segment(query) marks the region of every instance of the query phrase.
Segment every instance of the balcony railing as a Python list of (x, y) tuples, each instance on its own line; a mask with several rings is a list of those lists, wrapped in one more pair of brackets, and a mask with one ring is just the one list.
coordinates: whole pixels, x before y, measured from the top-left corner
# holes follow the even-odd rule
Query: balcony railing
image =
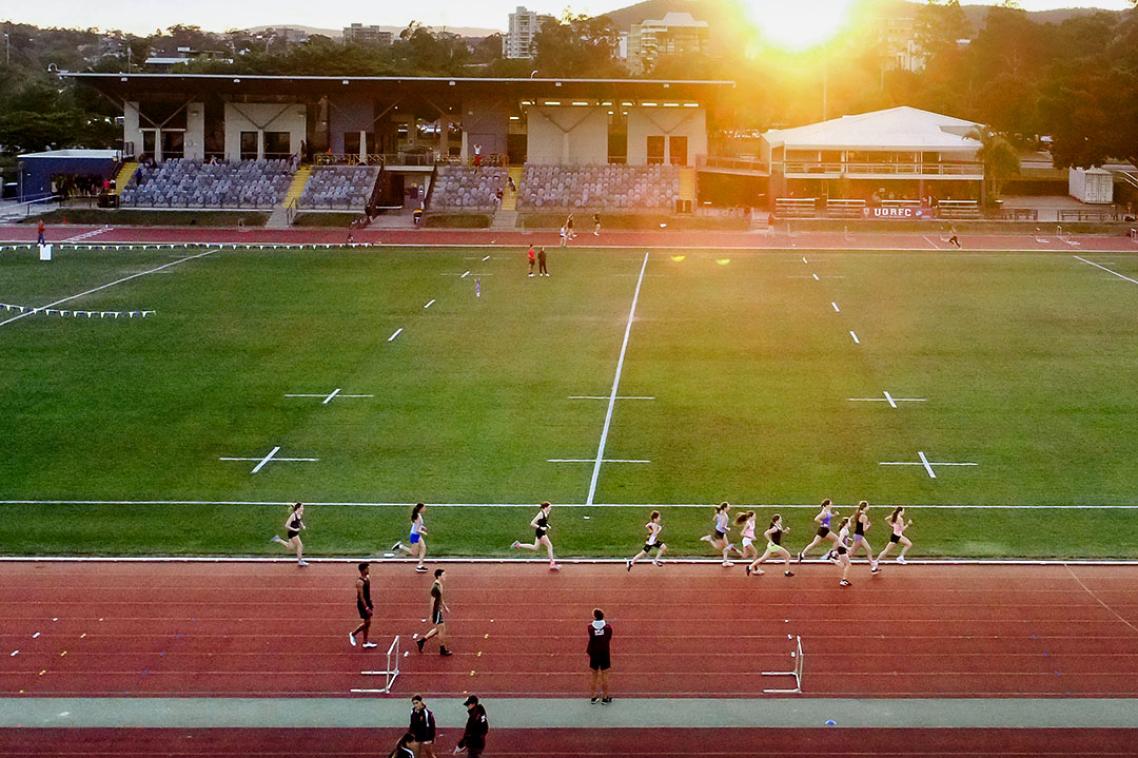
[(712, 156), (698, 155), (696, 159), (697, 168), (731, 170), (767, 173), (768, 165), (760, 159), (755, 157), (727, 156)]
[(850, 175), (937, 176), (980, 176), (984, 173), (982, 163), (958, 162), (901, 163), (877, 162), (846, 162), (787, 161), (784, 165), (784, 174)]

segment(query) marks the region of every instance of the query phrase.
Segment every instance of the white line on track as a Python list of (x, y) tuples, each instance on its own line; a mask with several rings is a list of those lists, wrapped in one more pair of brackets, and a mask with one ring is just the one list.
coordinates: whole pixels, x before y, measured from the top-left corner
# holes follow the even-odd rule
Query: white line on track
[(941, 249), (939, 245), (934, 242), (928, 235), (922, 235), (922, 237), (929, 245), (932, 249), (939, 250)]
[[(287, 557), (211, 556), (38, 556), (32, 557), (0, 556), (0, 563), (193, 563), (216, 564), (295, 564), (296, 559)], [(908, 565), (950, 566), (1138, 566), (1138, 560), (1110, 559), (1062, 560), (1050, 559), (908, 559)], [(458, 564), (546, 564), (547, 558), (459, 558), (431, 557), (431, 563)], [(559, 558), (559, 563), (578, 565), (612, 564), (623, 565), (626, 558)], [(721, 558), (667, 558), (667, 564), (720, 566)], [(340, 564), (356, 563), (361, 559), (357, 557), (344, 557), (306, 558), (310, 563)], [(415, 559), (385, 559), (383, 563), (402, 563), (410, 565)], [(854, 559), (851, 564), (866, 565), (865, 559)], [(809, 563), (817, 565), (824, 563), (819, 559), (806, 559)], [(816, 504), (809, 507), (817, 509)]]
[(852, 339), (853, 343), (859, 345), (861, 344), (856, 332), (849, 330), (849, 334)]
[(831, 305), (834, 311), (834, 312), (839, 313), (841, 312), (839, 307), (837, 303), (835, 302), (831, 302)]
[(1138, 284), (1138, 280), (1132, 278), (1119, 273), (1097, 263), (1086, 259), (1077, 255), (1074, 258), (1084, 263), (1095, 267), (1113, 275), (1132, 284)]
[[(72, 505), (159, 506), (241, 506), (276, 507), (292, 505), (295, 501), (163, 499), (115, 500), (93, 499), (59, 500), (55, 499), (0, 499), (0, 505)], [(876, 503), (882, 508), (892, 508), (899, 504), (909, 508), (961, 510), (1138, 510), (1138, 504), (978, 504), (958, 503), (936, 504), (892, 503)], [(701, 503), (553, 503), (558, 508), (633, 508), (637, 509), (670, 508), (714, 508), (714, 502)], [(306, 506), (365, 507), (389, 507), (410, 508), (416, 504), (412, 502), (340, 501), (305, 501)], [(475, 502), (471, 503), (430, 503), (432, 508), (532, 508), (532, 503)], [(732, 505), (737, 509), (818, 509), (818, 503), (738, 503)], [(922, 465), (918, 462), (898, 462), (889, 465)]]
[(1093, 591), (1067, 566), (1067, 571), (1084, 590), (1100, 605), (1133, 631), (1138, 632), (1138, 626), (1129, 621), (1121, 615), (1112, 607), (1105, 602)]
[(620, 381), (637, 305), (650, 253), (645, 252), (635, 289), (616, 367), (608, 405), (598, 447), (586, 500), (586, 504), (593, 505), (597, 485), (613, 414), (618, 394)]
[[(147, 275), (156, 273), (188, 261), (211, 255), (219, 250), (214, 249), (176, 260), (148, 270), (129, 275), (100, 286), (55, 301), (40, 307), (40, 310), (51, 308), (132, 280)], [(28, 311), (0, 322), (1, 327), (32, 315), (35, 311)]]
[(395, 340), (403, 331), (403, 327), (397, 328), (387, 340), (389, 343)]
[(430, 299), (423, 307), (423, 309), (429, 309), (435, 302), (436, 304), (436, 299)]

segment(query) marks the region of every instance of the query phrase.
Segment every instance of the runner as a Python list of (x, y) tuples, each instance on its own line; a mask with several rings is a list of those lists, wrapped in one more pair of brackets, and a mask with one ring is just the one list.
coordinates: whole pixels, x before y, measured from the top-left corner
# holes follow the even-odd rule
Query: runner
[(831, 500), (828, 498), (823, 500), (820, 511), (814, 518), (815, 523), (819, 524), (819, 528), (811, 542), (798, 553), (797, 560), (800, 564), (809, 551), (824, 540), (829, 540), (837, 546), (839, 538), (831, 531), (830, 524), (833, 516), (837, 515), (837, 511), (833, 509)]
[(756, 515), (754, 511), (750, 511), (741, 514), (737, 517), (735, 523), (742, 526), (741, 534), (743, 549), (740, 557), (745, 560), (749, 559), (754, 560), (758, 554), (753, 544), (755, 536), (756, 520)]
[(540, 504), (539, 512), (531, 521), (530, 525), (535, 531), (535, 538), (532, 544), (515, 541), (511, 544), (511, 549), (521, 549), (537, 551), (544, 545), (549, 559), (549, 569), (554, 571), (561, 570), (554, 557), (554, 549), (548, 534), (552, 527), (549, 523), (549, 516), (552, 505), (546, 500)]
[(888, 519), (891, 525), (891, 532), (890, 539), (876, 559), (877, 564), (888, 555), (894, 545), (900, 543), (902, 547), (900, 555), (896, 559), (897, 563), (902, 565), (906, 564), (905, 555), (912, 546), (911, 540), (904, 535), (904, 531), (913, 524), (911, 520), (905, 520), (905, 510), (903, 506), (897, 506)]
[(357, 611), (362, 622), (349, 635), (349, 642), (354, 648), (357, 644), (356, 636), (362, 634), (363, 648), (368, 649), (377, 647), (377, 643), (369, 642), (369, 629), (374, 610), (370, 589), (369, 562), (362, 562), (358, 564), (359, 574), (355, 581)]
[(749, 577), (753, 572), (761, 576), (764, 572), (757, 567), (772, 555), (780, 555), (784, 560), (784, 576), (791, 577), (795, 575), (790, 569), (791, 554), (781, 544), (781, 539), (784, 532), (789, 532), (791, 528), (782, 526), (780, 515), (776, 513), (772, 517), (769, 527), (764, 533), (768, 541), (766, 549), (762, 555), (747, 566), (746, 573)]
[(440, 568), (434, 571), (435, 580), (430, 590), (431, 602), (429, 621), (434, 626), (422, 637), (415, 640), (419, 652), (423, 653), (426, 641), (433, 637), (438, 636), (440, 645), (440, 656), (447, 656), (454, 655), (447, 647), (447, 632), (444, 612), (449, 613), (449, 607), (443, 599), (443, 584), (446, 570)]
[(841, 587), (847, 587), (852, 585), (848, 579), (848, 575), (850, 564), (848, 547), (850, 543), (849, 530), (849, 518), (845, 516), (839, 524), (835, 562), (842, 567), (842, 575), (839, 583)]
[(401, 541), (397, 541), (392, 547), (392, 552), (401, 551), (410, 556), (418, 558), (418, 563), (414, 571), (425, 574), (428, 570), (424, 563), (427, 547), (425, 537), (428, 533), (423, 521), (423, 512), (427, 506), (420, 501), (412, 509), (410, 519), (411, 523), (409, 537), (410, 546), (404, 545)]
[(642, 549), (634, 556), (626, 561), (626, 567), (628, 572), (641, 559), (649, 556), (652, 550), (656, 550), (656, 557), (652, 560), (654, 566), (662, 566), (662, 557), (667, 549), (666, 544), (658, 540), (663, 528), (660, 519), (661, 515), (659, 511), (651, 511), (650, 520), (645, 525), (647, 536)]
[(437, 758), (432, 746), (436, 736), (436, 724), (433, 712), (428, 709), (421, 695), (416, 694), (411, 698), (412, 708), (409, 724), (409, 731), (414, 738), (410, 746), (415, 749), (418, 758)]
[(852, 539), (852, 545), (849, 550), (849, 558), (853, 559), (859, 547), (863, 547), (870, 564), (872, 573), (879, 572), (879, 566), (874, 558), (872, 548), (865, 535), (871, 526), (868, 515), (868, 501), (859, 501), (855, 515), (851, 518), (854, 528), (854, 533)]
[(713, 532), (700, 538), (701, 541), (707, 542), (716, 548), (722, 550), (722, 566), (729, 567), (734, 565), (728, 558), (729, 552), (733, 550), (739, 554), (739, 550), (728, 540), (729, 524), (729, 516), (730, 504), (723, 501), (715, 510)]
[(299, 535), (301, 530), (307, 529), (303, 520), (304, 507), (303, 503), (298, 502), (291, 505), (291, 510), (284, 525), (288, 539), (285, 540), (274, 534), (270, 541), (280, 544), (287, 550), (294, 552), (297, 558), (298, 566), (303, 567), (308, 566), (308, 562), (303, 559), (303, 544)]

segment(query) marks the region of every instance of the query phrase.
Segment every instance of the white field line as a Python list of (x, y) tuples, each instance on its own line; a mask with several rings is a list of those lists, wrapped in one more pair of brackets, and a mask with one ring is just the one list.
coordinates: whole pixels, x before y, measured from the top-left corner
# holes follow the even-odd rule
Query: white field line
[(466, 270), (460, 277), (460, 278), (464, 279), (470, 275), (471, 271), (470, 270)]
[[(634, 400), (651, 401), (657, 399), (653, 396), (617, 396), (615, 400)], [(610, 400), (609, 396), (568, 396), (567, 399), (576, 400)]]
[[(159, 272), (185, 262), (213, 254), (218, 251), (214, 249), (173, 261), (148, 270), (129, 275), (100, 286), (55, 301), (40, 307), (40, 310), (51, 308), (112, 287), (140, 277)], [(1, 327), (32, 315), (33, 311), (28, 311), (0, 322)]]
[(635, 289), (624, 333), (608, 404), (586, 500), (586, 504), (593, 504), (597, 485), (613, 414), (618, 394), (620, 381), (638, 300), (650, 254), (645, 252)]
[(322, 401), (322, 405), (327, 405), (341, 392), (341, 388), (336, 388)]
[(804, 264), (808, 264), (808, 261), (806, 257), (804, 255), (801, 259), (803, 263)]
[(1133, 631), (1138, 632), (1138, 626), (1127, 620), (1112, 607), (1106, 603), (1093, 591), (1067, 566), (1067, 571), (1084, 590), (1100, 605)]
[(831, 305), (835, 313), (839, 313), (841, 312), (839, 307), (837, 303), (835, 302), (831, 302)]
[(812, 275), (813, 280), (817, 281), (821, 281), (820, 280), (819, 276), (815, 273), (812, 273), (811, 277)]
[(861, 343), (856, 333), (850, 329), (849, 334), (854, 344), (860, 345)]
[(1095, 267), (1133, 284), (1138, 284), (1138, 280), (1132, 278), (1121, 274), (1095, 262), (1086, 259), (1077, 255), (1074, 258), (1084, 263)]
[(928, 474), (930, 478), (936, 479), (936, 475), (926, 456), (923, 451), (918, 451), (918, 455), (920, 460)]
[(491, 256), (490, 255), (486, 255), (480, 260), (483, 262), (489, 261), (491, 258)]
[[(606, 459), (602, 461), (605, 463), (647, 464), (652, 461), (645, 459)], [(595, 459), (547, 459), (547, 462), (554, 463), (595, 463)]]
[(387, 340), (389, 343), (395, 340), (403, 331), (403, 327), (397, 328)]
[(895, 409), (898, 407), (896, 403), (888, 391), (884, 391), (883, 393), (886, 400), (890, 406), (890, 407)]
[(436, 299), (432, 299), (427, 302), (423, 307), (423, 309), (429, 309), (432, 305), (436, 303)]
[[(295, 564), (296, 559), (287, 557), (225, 556), (45, 556), (32, 557), (0, 556), (0, 563), (141, 563), (274, 564)], [(1106, 559), (1069, 560), (1063, 559), (928, 559), (908, 558), (908, 565), (943, 566), (1138, 566), (1138, 560)], [(547, 558), (514, 558), (432, 557), (431, 563), (459, 564), (547, 564)], [(625, 564), (625, 558), (565, 558), (558, 556), (558, 563), (576, 565)], [(721, 558), (668, 558), (663, 561), (667, 564), (721, 566)], [(358, 563), (360, 556), (350, 557), (306, 557), (310, 563), (338, 564)], [(416, 558), (388, 558), (380, 560), (372, 556), (364, 556), (374, 563), (401, 563), (410, 565)], [(819, 565), (831, 565), (820, 558), (807, 558), (804, 563)], [(869, 561), (860, 558), (851, 560), (851, 564), (866, 565)]]
[[(292, 505), (295, 501), (168, 499), (107, 500), (103, 499), (7, 499), (0, 501), (0, 505), (59, 505), (180, 506), (239, 506), (278, 507)], [(1138, 504), (1059, 504), (1047, 505), (1025, 504), (987, 504), (951, 503), (947, 504), (875, 503), (879, 507), (888, 509), (902, 504), (907, 508), (941, 510), (1138, 510)], [(632, 508), (642, 510), (673, 508), (714, 509), (714, 502), (702, 503), (552, 503), (558, 508)], [(306, 506), (353, 507), (389, 507), (410, 508), (416, 504), (411, 502), (379, 501), (306, 501)], [(468, 503), (431, 503), (431, 508), (533, 508), (533, 503), (472, 502)], [(735, 509), (818, 509), (818, 503), (734, 503)], [(881, 465), (922, 465), (918, 462), (888, 462)]]

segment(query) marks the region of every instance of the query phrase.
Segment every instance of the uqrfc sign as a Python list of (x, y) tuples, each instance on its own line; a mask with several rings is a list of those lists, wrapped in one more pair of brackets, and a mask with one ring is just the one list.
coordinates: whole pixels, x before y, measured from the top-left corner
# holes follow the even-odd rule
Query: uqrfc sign
[(926, 218), (929, 214), (925, 208), (917, 207), (867, 207), (863, 209), (863, 217), (869, 219), (897, 219), (897, 220)]

